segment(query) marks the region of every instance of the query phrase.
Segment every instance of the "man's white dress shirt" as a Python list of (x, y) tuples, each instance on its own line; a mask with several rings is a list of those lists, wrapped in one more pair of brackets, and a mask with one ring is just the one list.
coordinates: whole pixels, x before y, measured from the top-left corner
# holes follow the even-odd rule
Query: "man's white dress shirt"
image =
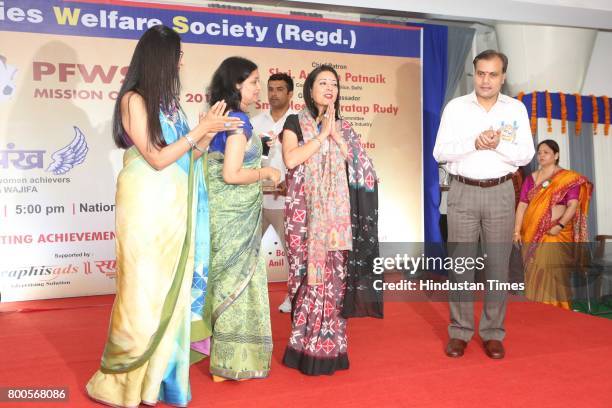
[[(482, 180), (501, 177), (516, 171), (518, 167), (527, 164), (531, 161), (535, 151), (533, 138), (531, 132), (529, 118), (525, 107), (522, 103), (515, 99), (500, 93), (496, 102), (488, 112), (479, 104), (475, 92), (451, 100), (444, 109), (433, 153), (434, 158), (439, 162), (447, 162), (447, 168), (451, 174)], [(476, 150), (475, 141), (480, 133), (489, 129), (502, 131), (499, 145), (493, 150)]]
[[(275, 135), (279, 135), (282, 131), (287, 116), (294, 113), (290, 108), (278, 121), (274, 121), (269, 111), (262, 112), (254, 117), (251, 121), (254, 131), (254, 135), (259, 137), (263, 134), (267, 135), (271, 130)], [(286, 168), (282, 156), (282, 146), (278, 138), (275, 143), (270, 149), (268, 159), (262, 159), (262, 167), (268, 166), (278, 169), (281, 173), (281, 182), (285, 180)], [(268, 209), (284, 209), (285, 197), (280, 195), (276, 198), (271, 194), (264, 194), (263, 203), (263, 208)]]

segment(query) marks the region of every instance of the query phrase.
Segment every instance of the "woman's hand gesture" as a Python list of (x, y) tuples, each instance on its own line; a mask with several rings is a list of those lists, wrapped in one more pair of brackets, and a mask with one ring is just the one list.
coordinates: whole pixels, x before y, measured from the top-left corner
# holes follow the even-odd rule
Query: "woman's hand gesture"
[(229, 112), (224, 114), (227, 104), (223, 101), (219, 101), (212, 106), (208, 112), (200, 114), (200, 120), (198, 125), (204, 132), (204, 134), (211, 134), (213, 135), (220, 131), (235, 130), (242, 127), (244, 123), (241, 119), (233, 117), (229, 117)]
[(335, 110), (333, 104), (328, 104), (326, 111), (323, 116), (321, 123), (321, 130), (318, 136), (322, 139), (324, 139), (329, 136), (334, 132), (335, 124)]
[(279, 170), (275, 168), (271, 167), (264, 167), (259, 171), (261, 171), (262, 179), (272, 181), (275, 187), (279, 185), (281, 177), (281, 174)]

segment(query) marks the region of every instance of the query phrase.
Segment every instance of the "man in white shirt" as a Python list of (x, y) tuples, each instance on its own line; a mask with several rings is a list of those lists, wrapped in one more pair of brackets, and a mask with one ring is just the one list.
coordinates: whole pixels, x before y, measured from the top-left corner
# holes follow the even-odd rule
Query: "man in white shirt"
[[(280, 193), (264, 194), (263, 203), (263, 213), (262, 232), (265, 233), (271, 224), (279, 237), (284, 251), (286, 254), (284, 223), (284, 209), (285, 197), (283, 191), (286, 185), (284, 181), (286, 170), (282, 156), (282, 149), (277, 137), (282, 132), (285, 121), (288, 115), (294, 113), (289, 109), (293, 93), (294, 84), (292, 78), (284, 73), (277, 73), (270, 76), (267, 87), (270, 110), (260, 113), (251, 120), (255, 134), (263, 138), (270, 138), (266, 143), (270, 147), (267, 159), (264, 155), (261, 166), (270, 166), (278, 169), (281, 173)], [(278, 309), (282, 312), (287, 313), (291, 311), (291, 304), (288, 295)]]
[[(452, 247), (452, 257), (476, 258), (479, 239), (485, 246), (485, 299), (479, 330), (486, 354), (493, 359), (504, 358), (505, 352), (502, 341), (505, 335), (504, 323), (506, 308), (506, 292), (498, 290), (489, 290), (488, 280), (507, 282), (515, 212), (515, 194), (512, 177), (519, 167), (530, 162), (534, 154), (534, 145), (526, 108), (518, 101), (500, 93), (505, 78), (508, 61), (504, 54), (488, 49), (474, 58), (474, 92), (451, 100), (444, 109), (433, 154), (437, 162), (446, 162), (452, 179), (447, 201), (448, 211), (448, 240)], [(457, 290), (450, 293), (450, 309), (449, 340), (445, 353), (450, 357), (461, 357), (474, 332), (473, 292)], [(451, 274), (452, 282), (474, 282), (474, 269), (456, 269)]]

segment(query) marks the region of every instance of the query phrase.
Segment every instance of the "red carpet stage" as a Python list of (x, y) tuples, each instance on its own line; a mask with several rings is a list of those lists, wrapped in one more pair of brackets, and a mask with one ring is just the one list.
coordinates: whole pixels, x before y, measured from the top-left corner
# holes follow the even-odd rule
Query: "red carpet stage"
[[(330, 377), (307, 377), (280, 364), (289, 332), (289, 316), (278, 313), (276, 307), (284, 296), (284, 284), (270, 284), (274, 346), (272, 375), (267, 379), (214, 384), (207, 372), (207, 361), (191, 368), (192, 407), (478, 407), (612, 407), (612, 321), (540, 304), (514, 302), (509, 305), (507, 324), (507, 357), (497, 362), (486, 357), (477, 338), (470, 343), (463, 359), (449, 359), (443, 352), (446, 339), (447, 307), (445, 303), (386, 303), (385, 320), (355, 319), (349, 321), (349, 345), (350, 369)], [(98, 405), (89, 401), (84, 392), (84, 385), (97, 367), (105, 339), (113, 296), (94, 297), (0, 304), (0, 386), (67, 386), (70, 391), (70, 403), (37, 403), (9, 404), (0, 402), (0, 406), (82, 407)]]

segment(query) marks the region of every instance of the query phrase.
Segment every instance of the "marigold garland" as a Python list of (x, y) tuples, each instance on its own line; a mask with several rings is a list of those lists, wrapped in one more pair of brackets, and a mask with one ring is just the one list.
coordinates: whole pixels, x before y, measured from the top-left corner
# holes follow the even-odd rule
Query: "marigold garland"
[(605, 117), (604, 128), (604, 132), (605, 136), (609, 136), (610, 122), (610, 109), (609, 98), (606, 96), (602, 96), (602, 97), (604, 104), (604, 113)]
[[(575, 135), (580, 136), (582, 132), (583, 111), (582, 104), (582, 96), (575, 92), (576, 110)], [(559, 91), (561, 120), (561, 131), (564, 135), (567, 131), (567, 124), (568, 118), (566, 94)], [(610, 99), (608, 96), (601, 96), (604, 108), (604, 135), (609, 137), (610, 131), (611, 116)], [(532, 134), (535, 136), (537, 132), (537, 92), (532, 92), (530, 125)], [(547, 132), (552, 133), (552, 101), (550, 93), (546, 89), (545, 96), (547, 127)], [(599, 121), (599, 114), (597, 97), (590, 94), (593, 112), (592, 120), (593, 124), (593, 134), (597, 136)], [(521, 90), (516, 97), (518, 101), (522, 102), (526, 94)]]
[(531, 122), (530, 120), (532, 135), (535, 136), (537, 131), (537, 92), (534, 91), (532, 94), (532, 101), (531, 118)]
[(597, 136), (598, 123), (599, 119), (598, 110), (597, 97), (593, 95), (589, 95), (591, 96), (593, 112), (593, 117), (592, 115), (593, 121), (593, 134)]
[(550, 94), (547, 89), (545, 92), (545, 101), (546, 113), (547, 127), (547, 131), (548, 133), (552, 133), (552, 104)]
[(581, 95), (577, 93), (575, 94), (574, 94), (576, 101), (576, 116), (575, 131), (577, 137), (581, 134), (582, 122), (582, 102)]
[(563, 135), (567, 132), (567, 111), (566, 100), (566, 96), (563, 92), (559, 93), (561, 106), (560, 108), (561, 110), (561, 129)]

